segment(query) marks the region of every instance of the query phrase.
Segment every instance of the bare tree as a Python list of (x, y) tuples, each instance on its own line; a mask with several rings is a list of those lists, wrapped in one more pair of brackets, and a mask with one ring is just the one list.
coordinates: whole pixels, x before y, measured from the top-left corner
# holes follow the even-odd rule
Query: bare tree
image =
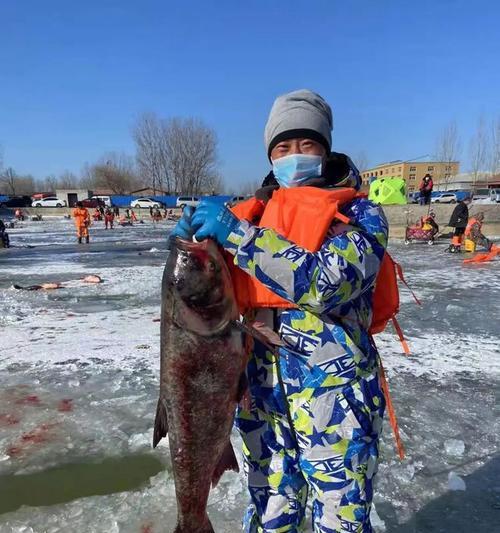
[(135, 170), (133, 159), (126, 154), (114, 152), (110, 152), (104, 156), (95, 164), (87, 168), (87, 177), (82, 178), (81, 182), (86, 184), (90, 188), (104, 188), (109, 189), (116, 194), (124, 194), (129, 192), (138, 186), (138, 179)]
[(478, 122), (476, 131), (470, 142), (470, 158), (471, 170), (473, 177), (473, 186), (475, 186), (481, 174), (483, 174), (488, 163), (489, 140), (485, 121), (483, 117), (481, 117)]
[(163, 121), (153, 113), (146, 113), (139, 118), (133, 129), (133, 136), (136, 146), (136, 158), (139, 170), (145, 182), (151, 186), (154, 191), (158, 188), (165, 188), (169, 192), (173, 190), (172, 185), (168, 171), (168, 167), (166, 155), (166, 146)]
[(132, 190), (139, 187), (141, 184), (136, 172), (133, 158), (123, 153), (113, 152), (109, 152), (101, 157), (97, 162), (93, 164), (85, 163), (81, 173), (80, 186), (92, 190), (98, 188), (110, 189), (114, 194), (123, 194), (128, 193)]
[(231, 191), (235, 194), (244, 195), (252, 195), (260, 188), (261, 184), (261, 180), (254, 179), (252, 180), (247, 182), (242, 184), (242, 185), (235, 190)]
[(4, 170), (0, 176), (0, 183), (2, 184), (2, 188), (7, 194), (16, 195), (17, 188), (18, 182), (18, 177), (15, 171), (10, 166)]
[(56, 184), (57, 188), (64, 189), (73, 189), (79, 187), (79, 180), (77, 176), (71, 172), (66, 170), (61, 174), (57, 180)]
[(457, 161), (461, 150), (461, 142), (456, 121), (450, 121), (443, 129), (438, 136), (436, 142), (436, 151), (435, 155), (436, 161), (440, 162), (438, 178), (437, 181), (445, 184), (445, 189), (446, 191), (451, 177), (451, 163)]
[(170, 192), (177, 192), (185, 194), (196, 194), (220, 189), (222, 185), (220, 177), (217, 171), (217, 141), (215, 132), (198, 119), (190, 118), (173, 118), (166, 120), (159, 119), (155, 114), (146, 114), (140, 118), (133, 131), (137, 152), (137, 161), (142, 175), (153, 188), (164, 187)]
[(19, 175), (10, 167), (0, 174), (0, 182), (2, 191), (5, 193), (13, 196), (18, 195), (30, 195), (34, 193), (35, 189), (35, 181), (32, 175)]
[(498, 117), (492, 121), (491, 134), (491, 142), (490, 146), (491, 152), (490, 156), (491, 174), (494, 176), (500, 173), (500, 117)]
[(366, 170), (369, 166), (369, 162), (368, 157), (365, 151), (364, 150), (360, 150), (352, 156), (352, 160), (356, 167), (358, 169), (360, 173)]

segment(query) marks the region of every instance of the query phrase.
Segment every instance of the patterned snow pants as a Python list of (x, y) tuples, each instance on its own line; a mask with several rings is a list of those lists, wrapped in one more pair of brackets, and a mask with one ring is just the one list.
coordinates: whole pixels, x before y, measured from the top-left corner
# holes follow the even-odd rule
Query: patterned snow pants
[[(239, 409), (237, 424), (244, 443), (243, 448), (251, 502), (244, 520), (244, 529), (249, 533), (279, 533), (304, 531), (306, 503), (310, 494), (314, 533), (336, 533), (340, 532), (371, 533), (370, 512), (373, 491), (372, 484), (377, 469), (379, 440), (385, 403), (379, 384), (378, 375), (374, 374), (341, 387), (307, 387), (297, 391), (292, 376), (287, 375), (286, 358), (280, 358), (281, 386), (278, 379), (278, 368), (271, 354), (267, 352), (260, 357), (254, 355), (249, 365), (249, 379), (252, 392), (252, 405), (250, 410)], [(290, 408), (287, 414), (285, 400)], [(290, 417), (294, 425), (290, 429)]]

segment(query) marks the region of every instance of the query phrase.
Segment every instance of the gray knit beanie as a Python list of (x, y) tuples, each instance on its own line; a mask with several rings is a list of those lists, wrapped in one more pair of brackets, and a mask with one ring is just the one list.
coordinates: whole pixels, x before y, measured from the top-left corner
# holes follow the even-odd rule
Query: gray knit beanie
[(327, 102), (318, 94), (306, 89), (302, 89), (285, 94), (276, 98), (269, 115), (264, 134), (266, 148), (269, 157), (272, 150), (278, 143), (288, 139), (297, 138), (308, 138), (316, 141), (323, 145), (329, 153), (331, 148), (331, 131), (333, 127), (332, 111)]

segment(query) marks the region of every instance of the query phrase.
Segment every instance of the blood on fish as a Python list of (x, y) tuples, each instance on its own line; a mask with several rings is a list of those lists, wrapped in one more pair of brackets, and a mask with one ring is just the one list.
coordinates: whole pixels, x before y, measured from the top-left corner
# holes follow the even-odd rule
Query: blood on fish
[(148, 522), (148, 523), (141, 526), (140, 533), (153, 533), (153, 524), (152, 522)]

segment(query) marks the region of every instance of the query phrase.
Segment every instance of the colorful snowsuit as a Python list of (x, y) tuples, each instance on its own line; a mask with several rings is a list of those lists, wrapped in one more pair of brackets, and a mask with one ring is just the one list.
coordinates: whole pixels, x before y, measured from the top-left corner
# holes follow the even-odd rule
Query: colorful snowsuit
[(298, 309), (275, 310), (259, 309), (256, 318), (274, 327), (284, 342), (278, 362), (262, 344), (255, 342), (247, 370), (252, 399), (251, 410), (240, 409), (236, 420), (242, 437), (251, 501), (245, 520), (245, 530), (249, 532), (281, 533), (303, 531), (306, 503), (309, 491), (312, 495), (314, 531), (325, 533), (350, 532), (371, 533), (369, 514), (373, 491), (372, 483), (377, 467), (379, 438), (385, 404), (378, 377), (377, 352), (367, 331), (370, 326), (373, 288), (387, 241), (387, 222), (380, 207), (364, 199), (357, 199), (340, 210), (353, 221), (353, 226), (335, 222), (320, 251), (312, 253), (291, 243), (271, 229), (260, 228), (243, 221), (229, 237), (226, 249), (234, 255), (234, 263), (253, 276), (278, 295), (299, 305)]

